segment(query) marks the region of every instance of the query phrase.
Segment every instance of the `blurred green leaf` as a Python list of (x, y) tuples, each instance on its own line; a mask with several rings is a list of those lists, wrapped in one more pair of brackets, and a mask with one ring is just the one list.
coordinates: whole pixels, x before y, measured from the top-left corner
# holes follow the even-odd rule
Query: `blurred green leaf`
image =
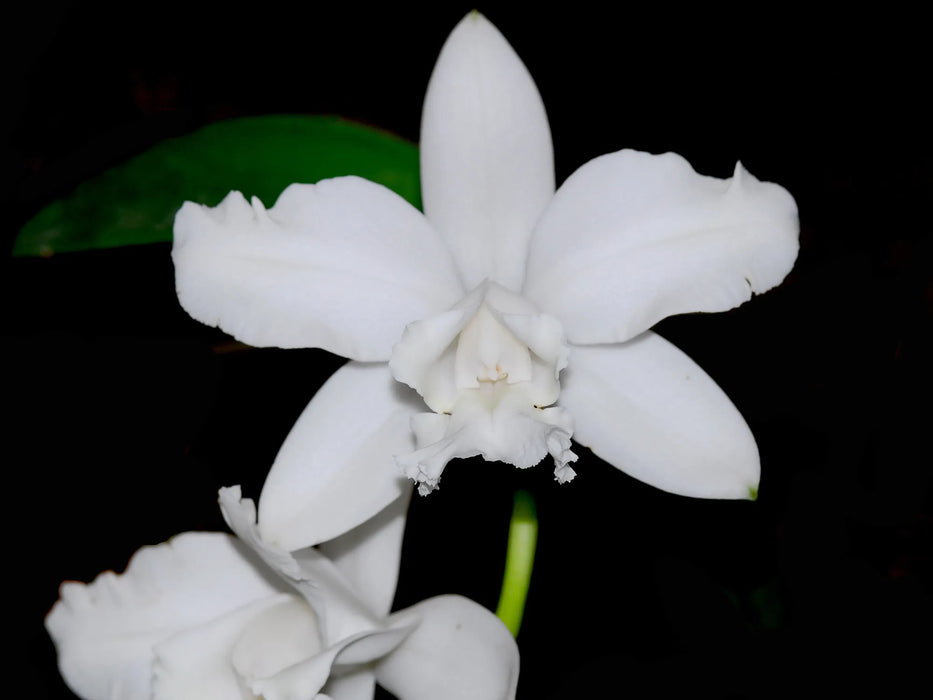
[(265, 116), (234, 119), (212, 124), (186, 136), (166, 140), (147, 151), (79, 185), (73, 193), (46, 206), (23, 226), (14, 244), (14, 256), (48, 256), (55, 253), (171, 241), (174, 215), (185, 199), (214, 206), (231, 190), (240, 190), (246, 197), (257, 196), (270, 207), (284, 188), (295, 182), (311, 183), (325, 178), (353, 174), (381, 183), (420, 208), (418, 147), (389, 133), (331, 116)]

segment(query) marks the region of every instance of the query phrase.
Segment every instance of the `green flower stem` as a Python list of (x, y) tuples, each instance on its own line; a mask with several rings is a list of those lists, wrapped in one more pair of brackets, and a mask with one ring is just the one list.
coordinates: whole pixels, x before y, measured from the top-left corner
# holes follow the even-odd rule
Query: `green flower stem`
[(522, 620), (534, 562), (538, 526), (534, 498), (528, 491), (519, 490), (515, 492), (512, 516), (509, 531), (504, 577), (496, 614), (506, 625), (514, 636), (518, 635)]

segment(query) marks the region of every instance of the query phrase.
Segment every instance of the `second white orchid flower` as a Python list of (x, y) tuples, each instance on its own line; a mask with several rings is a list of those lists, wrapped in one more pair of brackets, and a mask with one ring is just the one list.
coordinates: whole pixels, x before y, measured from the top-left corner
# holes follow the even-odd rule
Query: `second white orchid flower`
[(394, 593), (408, 498), (402, 498), (372, 520), (318, 549), (289, 552), (266, 543), (257, 530), (255, 506), (236, 487), (220, 491), (220, 503), (226, 520), (238, 538), (223, 533), (187, 532), (163, 544), (138, 550), (121, 576), (106, 571), (90, 584), (66, 582), (45, 624), (58, 650), (59, 669), (70, 688), (85, 700), (372, 700), (377, 682), (402, 700), (514, 700), (520, 665), (517, 646), (508, 629), (489, 610), (461, 596), (438, 596), (388, 615)]
[[(575, 172), (555, 194), (551, 137), (542, 100), (524, 65), (500, 33), (475, 12), (457, 26), (442, 49), (425, 98), (420, 145), (424, 216), (386, 188), (351, 176), (288, 188), (270, 210), (233, 192), (215, 209), (187, 202), (176, 217), (174, 250), (179, 300), (194, 318), (222, 328), (246, 343), (262, 346), (320, 347), (354, 360), (331, 377), (300, 418), (273, 465), (260, 501), (259, 527), (266, 539), (290, 550), (308, 545), (313, 533), (334, 536), (373, 515), (409, 487), (399, 471), (415, 480), (423, 494), (435, 488), (449, 458), (477, 455), (526, 467), (551, 454), (559, 481), (572, 478), (571, 436), (620, 469), (664, 490), (697, 497), (744, 498), (758, 489), (759, 459), (755, 441), (739, 412), (700, 367), (648, 328), (667, 315), (727, 310), (782, 282), (797, 255), (798, 216), (793, 198), (780, 186), (758, 181), (738, 165), (731, 180), (700, 176), (679, 156), (622, 151), (594, 159)], [(395, 379), (417, 390), (431, 411), (419, 410), (386, 369), (387, 361)]]

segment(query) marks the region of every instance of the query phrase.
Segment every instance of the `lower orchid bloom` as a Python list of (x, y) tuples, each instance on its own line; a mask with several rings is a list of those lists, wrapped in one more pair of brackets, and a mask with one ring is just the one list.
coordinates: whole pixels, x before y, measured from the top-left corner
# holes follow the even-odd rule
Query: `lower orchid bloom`
[[(290, 549), (305, 546), (310, 533), (344, 530), (368, 518), (407, 489), (406, 475), (425, 493), (436, 487), (448, 459), (476, 455), (526, 468), (551, 454), (558, 481), (573, 478), (571, 437), (626, 473), (669, 492), (708, 498), (745, 498), (757, 492), (760, 467), (756, 443), (742, 416), (710, 377), (688, 357), (648, 328), (668, 315), (728, 310), (781, 283), (796, 259), (799, 228), (795, 201), (781, 186), (757, 180), (738, 164), (731, 180), (700, 176), (679, 155), (619, 151), (585, 163), (555, 192), (550, 131), (542, 100), (526, 68), (501, 34), (477, 12), (461, 20), (442, 49), (424, 103), (420, 148), (424, 215), (389, 190), (360, 178), (346, 177), (287, 187), (271, 210), (235, 191), (214, 209), (187, 202), (176, 216), (173, 254), (179, 300), (192, 316), (256, 346), (319, 347), (352, 359), (319, 392), (297, 423), (271, 469), (259, 506), (259, 527), (267, 540)], [(417, 408), (392, 378), (415, 389), (431, 412)]]
[(288, 552), (264, 542), (257, 529), (255, 506), (234, 487), (220, 491), (220, 503), (226, 520), (239, 539), (223, 533), (187, 532), (163, 544), (138, 550), (122, 575), (104, 572), (92, 584), (65, 583), (45, 623), (57, 647), (60, 670), (71, 690), (86, 700), (372, 700), (376, 681), (402, 700), (511, 700), (515, 697), (519, 662), (517, 646), (508, 630), (488, 609), (456, 595), (430, 598), (407, 609), (388, 615), (395, 586), (408, 498), (403, 498), (360, 527), (322, 546), (332, 558), (315, 548)]

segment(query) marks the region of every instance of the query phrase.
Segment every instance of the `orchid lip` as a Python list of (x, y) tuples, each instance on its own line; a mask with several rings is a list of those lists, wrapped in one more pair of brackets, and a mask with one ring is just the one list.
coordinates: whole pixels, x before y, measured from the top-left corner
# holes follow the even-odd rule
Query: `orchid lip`
[(450, 459), (480, 455), (490, 461), (505, 461), (523, 469), (534, 465), (550, 453), (554, 457), (561, 482), (573, 477), (566, 465), (577, 458), (570, 450), (572, 419), (564, 409), (553, 406), (560, 393), (559, 374), (566, 365), (569, 352), (560, 323), (555, 318), (539, 312), (532, 302), (487, 279), (448, 311), (409, 325), (394, 349), (390, 365), (396, 379), (414, 388), (435, 413), (419, 414), (411, 420), (418, 450), (395, 458), (401, 473), (417, 482), (422, 496), (437, 488), (443, 469)]

